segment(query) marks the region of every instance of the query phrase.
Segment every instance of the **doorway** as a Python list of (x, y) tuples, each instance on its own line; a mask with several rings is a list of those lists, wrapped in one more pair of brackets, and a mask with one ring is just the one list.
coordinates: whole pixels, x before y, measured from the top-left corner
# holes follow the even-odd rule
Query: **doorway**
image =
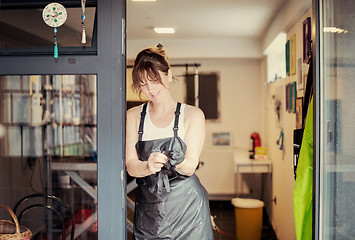
[[(87, 42), (90, 46), (83, 45), (76, 37), (70, 39), (74, 41), (78, 40), (79, 44), (62, 45), (60, 27), (57, 32), (58, 58), (53, 54), (55, 50), (54, 45), (53, 31), (51, 31), (50, 44), (47, 39), (41, 46), (35, 46), (33, 41), (31, 46), (9, 44), (0, 44), (0, 69), (2, 82), (6, 85), (2, 87), (2, 118), (6, 136), (13, 136), (1, 140), (3, 153), (16, 157), (20, 165), (14, 167), (21, 172), (21, 159), (30, 175), (32, 167), (37, 176), (43, 176), (43, 185), (49, 184), (50, 180), (56, 179), (62, 191), (75, 191), (75, 193), (63, 196), (67, 202), (75, 204), (78, 198), (84, 197), (87, 207), (77, 207), (80, 222), (90, 221), (88, 229), (97, 231), (96, 235), (86, 234), (80, 236), (87, 238), (110, 239), (126, 239), (125, 183), (124, 174), (125, 79), (125, 1), (86, 1), (86, 7), (96, 9), (93, 18), (89, 17), (91, 11), (87, 11)], [(0, 11), (27, 10), (41, 12), (47, 4), (45, 1), (26, 1), (26, 6), (20, 1), (1, 1)], [(67, 30), (78, 32), (81, 37), (81, 18), (82, 10), (81, 1), (60, 1), (72, 15), (79, 16), (78, 20), (68, 21)], [(34, 190), (28, 184), (28, 189), (17, 195), (13, 193), (13, 199), (4, 200), (12, 207), (21, 197), (43, 189), (41, 185), (42, 178), (33, 178)], [(28, 23), (35, 19), (39, 20), (37, 24), (29, 24), (31, 29), (44, 23), (40, 14), (35, 18), (29, 18)], [(80, 169), (64, 169), (61, 161), (72, 166), (80, 164)], [(17, 42), (5, 34), (1, 32), (1, 41)], [(38, 35), (32, 34), (32, 39), (43, 38), (46, 33), (41, 31)], [(36, 174), (40, 166), (44, 175)], [(20, 127), (11, 125), (18, 125), (23, 120), (27, 120)], [(71, 27), (72, 23), (79, 24), (79, 28)], [(44, 194), (57, 193), (52, 189)], [(11, 104), (17, 109), (11, 113)], [(5, 164), (5, 157), (1, 156), (1, 162)], [(69, 196), (74, 197), (74, 201), (65, 198)], [(50, 159), (50, 164), (46, 165), (47, 160), (42, 159)], [(6, 145), (11, 139), (11, 147)], [(81, 232), (79, 226), (75, 232)], [(93, 210), (97, 209), (97, 216)], [(23, 31), (17, 28), (18, 33)], [(92, 26), (92, 32), (88, 29)], [(97, 207), (95, 200), (97, 196)]]

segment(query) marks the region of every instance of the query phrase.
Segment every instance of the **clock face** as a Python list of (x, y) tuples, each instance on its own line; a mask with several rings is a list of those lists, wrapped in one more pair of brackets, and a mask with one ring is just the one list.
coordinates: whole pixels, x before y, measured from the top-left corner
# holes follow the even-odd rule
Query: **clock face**
[(64, 24), (67, 18), (67, 12), (63, 5), (62, 5), (58, 3), (49, 3), (43, 10), (42, 15), (44, 22), (48, 25), (52, 27), (58, 27)]

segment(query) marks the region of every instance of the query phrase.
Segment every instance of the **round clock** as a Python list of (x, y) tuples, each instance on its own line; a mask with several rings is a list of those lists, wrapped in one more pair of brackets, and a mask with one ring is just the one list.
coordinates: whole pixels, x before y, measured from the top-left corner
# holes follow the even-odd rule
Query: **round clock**
[(64, 24), (67, 18), (67, 12), (64, 6), (58, 3), (54, 3), (56, 2), (48, 4), (43, 10), (42, 15), (44, 21), (48, 26), (53, 27), (58, 27)]

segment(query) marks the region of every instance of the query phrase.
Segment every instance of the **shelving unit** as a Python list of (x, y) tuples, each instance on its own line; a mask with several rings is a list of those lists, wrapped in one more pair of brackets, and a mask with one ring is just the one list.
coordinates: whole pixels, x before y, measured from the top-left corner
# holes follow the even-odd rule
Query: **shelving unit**
[[(74, 216), (79, 219), (76, 231), (76, 237), (82, 234), (81, 239), (85, 239), (85, 233), (97, 220), (96, 207), (97, 194), (95, 189), (97, 181), (96, 133), (97, 129), (96, 112), (96, 75), (47, 75), (45, 76), (0, 76), (0, 123), (5, 130), (5, 137), (0, 140), (0, 160), (7, 161), (14, 159), (20, 159), (22, 164), (30, 164), (31, 159), (35, 159), (41, 167), (38, 178), (44, 179), (42, 192), (46, 194), (52, 194), (64, 200), (72, 209)], [(91, 207), (95, 208), (89, 218), (80, 221), (80, 213), (84, 207), (85, 201), (93, 203)], [(59, 176), (63, 177), (65, 174), (76, 182), (65, 187), (61, 182)], [(56, 229), (51, 229), (51, 223), (47, 221), (47, 231), (56, 233)], [(24, 179), (24, 187), (26, 187)]]

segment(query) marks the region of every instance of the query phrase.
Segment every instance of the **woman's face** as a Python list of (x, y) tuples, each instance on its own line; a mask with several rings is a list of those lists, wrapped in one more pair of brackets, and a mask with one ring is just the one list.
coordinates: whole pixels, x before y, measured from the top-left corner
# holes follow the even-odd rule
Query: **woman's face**
[(143, 94), (144, 94), (152, 101), (156, 101), (156, 102), (163, 99), (169, 94), (170, 94), (169, 89), (169, 84), (172, 78), (171, 71), (170, 69), (167, 75), (160, 71), (157, 72), (159, 72), (162, 83), (157, 82), (159, 81), (152, 80), (147, 78), (143, 80), (140, 87)]

